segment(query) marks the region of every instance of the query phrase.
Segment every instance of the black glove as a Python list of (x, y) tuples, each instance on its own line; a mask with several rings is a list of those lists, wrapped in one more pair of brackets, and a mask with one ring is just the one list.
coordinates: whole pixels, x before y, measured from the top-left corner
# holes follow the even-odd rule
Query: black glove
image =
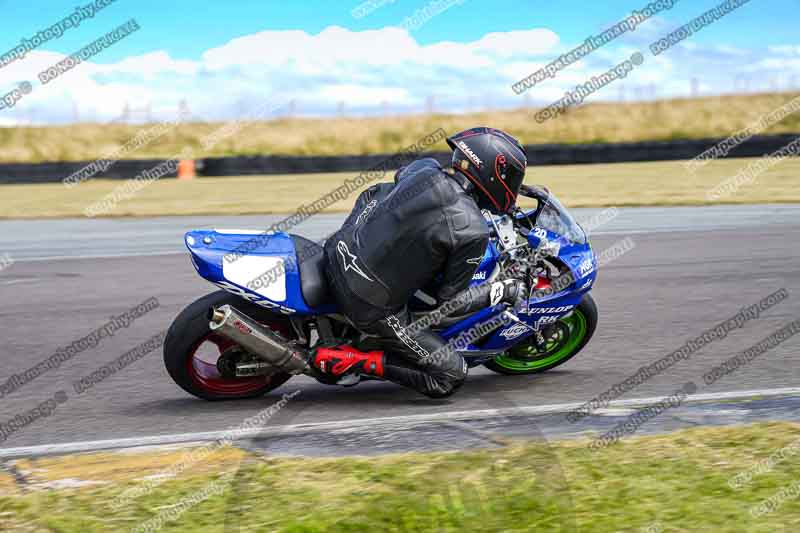
[(527, 293), (527, 287), (524, 281), (515, 279), (509, 279), (502, 281), (494, 282), (491, 284), (489, 305), (493, 306), (503, 302), (514, 306), (526, 297)]

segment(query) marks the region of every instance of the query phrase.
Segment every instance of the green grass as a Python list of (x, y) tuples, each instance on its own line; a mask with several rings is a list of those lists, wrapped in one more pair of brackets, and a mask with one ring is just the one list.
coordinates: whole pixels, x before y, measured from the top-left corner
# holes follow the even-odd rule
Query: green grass
[[(688, 174), (682, 162), (661, 162), (529, 167), (526, 182), (544, 185), (554, 191), (568, 207), (630, 206), (643, 205), (707, 205), (706, 191), (743, 169), (753, 159), (731, 159), (712, 162), (693, 175)], [(292, 213), (301, 205), (313, 202), (358, 175), (354, 173), (197, 178), (191, 181), (164, 179), (151, 184), (117, 205), (107, 216), (199, 215), (204, 214), (232, 215), (239, 214)], [(82, 217), (85, 208), (104, 197), (125, 182), (99, 179), (85, 182), (71, 189), (65, 188), (61, 183), (0, 186), (0, 218)], [(800, 202), (800, 157), (784, 160), (732, 195), (722, 199), (720, 203), (779, 203)], [(332, 212), (350, 211), (357, 194), (353, 193), (348, 199), (333, 204), (325, 211)], [(394, 175), (391, 171), (378, 181), (390, 181)]]
[[(224, 531), (269, 531), (292, 532), (361, 531), (565, 531), (596, 532), (638, 531), (657, 525), (665, 532), (754, 532), (797, 531), (800, 526), (800, 498), (788, 498), (772, 513), (754, 519), (749, 509), (800, 480), (800, 463), (790, 458), (779, 463), (769, 472), (756, 476), (746, 488), (733, 490), (727, 480), (800, 437), (798, 424), (770, 423), (740, 427), (692, 429), (661, 436), (636, 437), (602, 450), (588, 450), (586, 440), (550, 443), (536, 442), (514, 443), (503, 449), (462, 452), (389, 455), (375, 458), (352, 457), (332, 459), (245, 458), (234, 464), (224, 463), (234, 477), (223, 494), (216, 494), (188, 509), (166, 525), (164, 531)], [(132, 528), (200, 492), (223, 473), (219, 471), (184, 474), (112, 513), (109, 504), (124, 490), (134, 485), (132, 481), (115, 481), (90, 488), (38, 491), (0, 496), (0, 517), (9, 529), (63, 531), (117, 531)]]

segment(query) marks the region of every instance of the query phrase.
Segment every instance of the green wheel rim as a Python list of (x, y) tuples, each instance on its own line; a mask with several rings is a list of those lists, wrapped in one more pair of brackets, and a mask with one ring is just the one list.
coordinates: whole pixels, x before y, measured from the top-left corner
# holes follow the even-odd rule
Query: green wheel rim
[(522, 343), (494, 359), (495, 364), (510, 371), (529, 371), (547, 367), (572, 355), (585, 337), (587, 332), (587, 321), (581, 310), (577, 309), (569, 317), (559, 320), (560, 324), (566, 326), (569, 332), (569, 337), (566, 341), (562, 341), (557, 349), (550, 354), (549, 344), (548, 349), (540, 354), (532, 342)]

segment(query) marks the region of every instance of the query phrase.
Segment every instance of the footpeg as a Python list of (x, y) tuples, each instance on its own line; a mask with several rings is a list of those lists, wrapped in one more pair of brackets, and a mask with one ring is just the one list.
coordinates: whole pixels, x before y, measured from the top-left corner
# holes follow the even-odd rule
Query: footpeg
[(354, 386), (358, 384), (361, 380), (359, 374), (352, 373), (354, 374), (348, 374), (340, 378), (335, 384), (346, 387)]

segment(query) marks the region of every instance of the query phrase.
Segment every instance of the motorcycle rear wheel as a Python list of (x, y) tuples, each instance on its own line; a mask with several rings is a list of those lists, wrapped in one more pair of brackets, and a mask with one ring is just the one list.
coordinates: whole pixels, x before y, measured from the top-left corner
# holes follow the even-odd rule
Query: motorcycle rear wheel
[(587, 293), (569, 316), (560, 320), (556, 323), (557, 329), (556, 338), (548, 341), (543, 350), (536, 346), (532, 336), (483, 365), (495, 372), (508, 375), (531, 374), (541, 373), (563, 364), (580, 352), (593, 336), (597, 325), (598, 315), (597, 307), (591, 295)]
[(209, 330), (208, 308), (230, 304), (254, 319), (290, 338), (292, 329), (286, 318), (250, 303), (226, 291), (217, 291), (195, 301), (180, 312), (169, 328), (164, 344), (164, 363), (171, 378), (185, 391), (200, 398), (211, 401), (259, 397), (283, 384), (292, 376), (285, 372), (278, 372), (267, 376), (239, 377), (226, 376), (221, 373), (217, 363), (221, 357), (234, 357), (246, 352), (234, 342)]

